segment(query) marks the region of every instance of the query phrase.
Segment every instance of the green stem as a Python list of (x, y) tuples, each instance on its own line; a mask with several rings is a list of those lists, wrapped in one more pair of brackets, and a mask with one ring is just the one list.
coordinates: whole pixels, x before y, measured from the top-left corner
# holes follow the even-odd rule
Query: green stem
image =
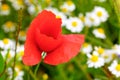
[(86, 69), (85, 70), (82, 64), (81, 66), (81, 62), (80, 64), (79, 60), (75, 60), (76, 65), (77, 64), (84, 74), (86, 76), (87, 80), (93, 80), (89, 74), (85, 71)]
[(119, 37), (118, 42), (120, 45), (120, 28), (119, 30), (118, 39)]
[(39, 68), (41, 61), (36, 67), (34, 73), (36, 75)]
[(114, 80), (112, 75), (109, 71), (106, 66), (103, 66), (102, 69), (105, 74), (108, 78), (110, 80)]
[(100, 41), (92, 37), (88, 36), (86, 36), (86, 39), (90, 41), (91, 43), (99, 45), (105, 48), (111, 48), (111, 46), (103, 43)]
[(37, 78), (31, 70), (32, 69), (28, 69), (30, 68), (25, 66), (25, 68), (24, 66), (25, 70), (29, 71), (28, 72), (34, 80), (39, 80)]
[(15, 69), (16, 59), (17, 48), (18, 40), (20, 29), (22, 22), (22, 10), (21, 8), (18, 12), (18, 28), (16, 34), (16, 39), (15, 48), (15, 52), (14, 50), (15, 54), (13, 64), (12, 71), (13, 69), (12, 80), (14, 80)]
[[(120, 0), (115, 0), (113, 1), (114, 0), (110, 1), (113, 3), (114, 9), (116, 13), (118, 20), (118, 25), (120, 28)], [(120, 29), (119, 27), (118, 36), (118, 44), (120, 44)]]

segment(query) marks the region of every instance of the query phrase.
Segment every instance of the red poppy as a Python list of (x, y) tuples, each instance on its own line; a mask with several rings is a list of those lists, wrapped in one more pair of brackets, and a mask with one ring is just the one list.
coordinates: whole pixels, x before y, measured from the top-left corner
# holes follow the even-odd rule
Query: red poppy
[(61, 34), (61, 23), (62, 23), (60, 18), (56, 18), (55, 14), (49, 11), (43, 10), (32, 22), (29, 29), (28, 28), (27, 36), (25, 44), (25, 48), (24, 55), (22, 59), (24, 64), (29, 65), (34, 65), (38, 64), (41, 60), (42, 57), (41, 54), (43, 51), (47, 53), (47, 54), (43, 61), (44, 62), (48, 64), (55, 65), (62, 63), (64, 63), (70, 60), (70, 59), (78, 54), (81, 46), (84, 41), (84, 36), (82, 35), (77, 34), (73, 34), (65, 35)]

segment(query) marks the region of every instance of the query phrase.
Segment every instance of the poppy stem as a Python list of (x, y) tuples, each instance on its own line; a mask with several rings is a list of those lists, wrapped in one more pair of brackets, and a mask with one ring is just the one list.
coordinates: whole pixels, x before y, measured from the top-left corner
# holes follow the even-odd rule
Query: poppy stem
[(37, 72), (39, 68), (41, 61), (36, 67), (34, 73), (36, 77), (37, 73)]
[(37, 75), (37, 72), (41, 63), (45, 57), (46, 56), (46, 52), (42, 51), (44, 52), (41, 53), (42, 59), (38, 65), (37, 65), (35, 69), (34, 74)]
[(32, 69), (28, 69), (30, 68), (26, 66), (23, 68), (25, 68), (34, 80), (38, 80), (36, 76), (35, 76), (31, 70)]

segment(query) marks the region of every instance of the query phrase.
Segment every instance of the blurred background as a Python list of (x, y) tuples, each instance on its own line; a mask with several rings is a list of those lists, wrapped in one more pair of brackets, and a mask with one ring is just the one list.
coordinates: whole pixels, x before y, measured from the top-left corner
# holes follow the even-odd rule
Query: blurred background
[[(14, 73), (14, 78), (13, 80), (120, 80), (120, 26), (120, 1), (118, 0), (0, 0), (0, 80), (12, 80), (13, 75), (13, 71)], [(41, 63), (38, 69), (37, 74), (33, 74), (37, 66), (26, 66), (23, 64), (21, 59), (24, 53), (24, 43), (26, 39), (26, 33), (29, 26), (31, 22), (35, 17), (40, 12), (45, 9), (49, 11), (53, 11), (52, 12), (57, 15), (55, 16), (62, 19), (62, 26), (61, 26), (63, 35), (64, 34), (84, 34), (85, 36), (85, 42), (82, 46), (78, 55), (74, 58), (69, 61), (69, 62), (55, 66), (53, 66), (43, 63)], [(16, 42), (17, 40), (17, 44), (16, 57), (15, 54), (15, 50)], [(19, 33), (18, 42), (16, 37), (17, 33), (18, 31)], [(13, 66), (15, 62), (15, 66), (13, 67)], [(14, 61), (15, 56), (16, 60)], [(20, 25), (20, 29), (19, 31), (19, 27)]]

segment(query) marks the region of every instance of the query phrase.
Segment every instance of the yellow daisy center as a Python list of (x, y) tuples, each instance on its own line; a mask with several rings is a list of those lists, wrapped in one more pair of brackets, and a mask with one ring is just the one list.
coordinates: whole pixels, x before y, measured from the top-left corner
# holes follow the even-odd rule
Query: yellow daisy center
[(62, 8), (62, 12), (67, 12), (68, 11), (67, 8)]
[(67, 1), (67, 3), (69, 6), (73, 5), (73, 2), (71, 1)]
[(86, 17), (82, 16), (80, 18), (82, 22), (85, 22), (85, 18)]
[(78, 23), (75, 21), (73, 21), (72, 24), (73, 27), (76, 27)]
[(25, 31), (20, 31), (20, 36), (25, 36), (26, 35)]
[(24, 51), (20, 51), (19, 53), (21, 57), (22, 56), (24, 55)]
[(99, 48), (98, 51), (99, 54), (103, 54), (104, 53), (104, 49), (103, 48)]
[(45, 0), (48, 5), (51, 1), (52, 0)]
[(43, 74), (42, 78), (43, 76), (43, 80), (47, 80), (48, 79), (48, 75), (47, 74)]
[(116, 70), (119, 71), (120, 71), (120, 65), (119, 63), (116, 67)]
[(118, 56), (114, 53), (112, 53), (112, 58), (116, 58)]
[(83, 46), (84, 47), (88, 47), (89, 44), (88, 43), (84, 43)]
[(94, 55), (92, 55), (91, 60), (93, 62), (97, 62), (98, 60), (98, 56)]
[(13, 25), (14, 24), (10, 21), (6, 23), (6, 27), (10, 29)]
[(5, 39), (7, 38), (3, 39), (3, 42), (5, 45), (9, 43), (9, 39)]
[(103, 57), (106, 59), (110, 58), (106, 55)]
[(60, 15), (56, 15), (57, 20), (58, 19), (62, 17)]
[(10, 52), (9, 52), (7, 57), (10, 58), (12, 57)]
[(93, 23), (94, 22), (94, 18), (90, 17), (90, 19)]
[(98, 31), (99, 32), (103, 34), (104, 32), (105, 31), (101, 28), (99, 28)]
[(3, 4), (1, 7), (2, 10), (9, 10), (9, 6), (7, 4)]
[(23, 5), (23, 0), (17, 0), (18, 5)]
[(98, 11), (97, 14), (98, 17), (100, 17), (104, 14), (100, 11)]

